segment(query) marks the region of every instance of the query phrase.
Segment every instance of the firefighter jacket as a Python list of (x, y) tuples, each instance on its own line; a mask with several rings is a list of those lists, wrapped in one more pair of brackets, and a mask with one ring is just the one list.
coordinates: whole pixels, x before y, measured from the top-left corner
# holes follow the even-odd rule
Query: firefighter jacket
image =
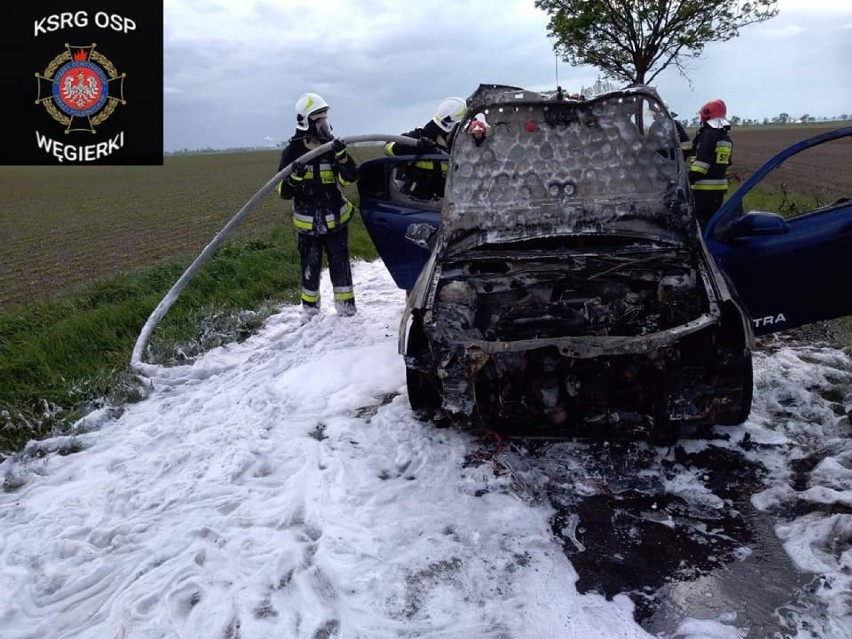
[[(431, 140), (435, 145), (439, 152), (449, 153), (452, 143), (453, 137), (445, 134), (434, 122), (430, 121), (423, 127), (401, 134), (404, 136), (418, 140), (424, 138)], [(419, 152), (415, 143), (390, 142), (385, 147), (385, 151), (388, 156), (414, 155)]]
[[(431, 200), (443, 197), (448, 167), (448, 162), (444, 160), (424, 159), (415, 159), (400, 175), (404, 181), (402, 192), (417, 199), (426, 200)], [(430, 121), (423, 127), (401, 134), (417, 140), (424, 138), (432, 141), (436, 148), (436, 153), (449, 153), (452, 142), (452, 137), (447, 137), (444, 133), (434, 122)], [(386, 155), (391, 156), (416, 155), (422, 153), (417, 147), (417, 143), (391, 142), (384, 147)]]
[(682, 123), (676, 119), (674, 120), (684, 159), (687, 161), (687, 167), (689, 163), (693, 154), (693, 143), (688, 133)]
[[(351, 218), (354, 207), (341, 192), (340, 187), (356, 183), (358, 178), (358, 168), (345, 148), (337, 153), (329, 151), (307, 162), (305, 174), (300, 177), (292, 173), (278, 184), (278, 192), (283, 199), (293, 200), (293, 222), (298, 232), (317, 235), (324, 234), (339, 228), (348, 223)], [(282, 152), (278, 169), (280, 171), (308, 151), (303, 138), (293, 138)]]
[(729, 126), (714, 127), (704, 123), (699, 130), (693, 142), (693, 149), (694, 157), (689, 167), (689, 180), (694, 192), (703, 191), (713, 191), (725, 193), (728, 189), (727, 170), (732, 160), (732, 142), (728, 132)]

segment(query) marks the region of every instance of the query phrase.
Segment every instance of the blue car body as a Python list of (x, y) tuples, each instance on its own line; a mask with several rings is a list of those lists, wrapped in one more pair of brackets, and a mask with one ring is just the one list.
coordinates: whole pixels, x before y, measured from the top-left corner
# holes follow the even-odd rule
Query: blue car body
[[(414, 157), (382, 157), (361, 164), (358, 186), (360, 195), (360, 208), (363, 221), (376, 248), (397, 286), (405, 290), (411, 290), (429, 258), (431, 250), (428, 246), (419, 246), (405, 238), (407, 230), (411, 224), (425, 224), (437, 230), (440, 225), (440, 201), (416, 201), (407, 199), (394, 192), (393, 185), (396, 180), (396, 174), (415, 162)], [(419, 156), (416, 161), (430, 161), (439, 163), (448, 159), (442, 155)]]
[(751, 317), (756, 335), (779, 331), (818, 321), (852, 314), (852, 287), (849, 283), (852, 272), (852, 195), (788, 220), (775, 212), (743, 211), (743, 199), (775, 169), (794, 156), (815, 146), (852, 137), (852, 127), (845, 127), (811, 137), (790, 146), (774, 156), (752, 175), (723, 205), (709, 222), (704, 233), (705, 242), (722, 269), (731, 279)]

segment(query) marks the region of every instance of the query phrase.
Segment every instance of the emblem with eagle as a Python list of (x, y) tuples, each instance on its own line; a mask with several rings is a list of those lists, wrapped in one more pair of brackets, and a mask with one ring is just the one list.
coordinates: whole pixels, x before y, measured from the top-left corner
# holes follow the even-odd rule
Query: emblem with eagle
[(37, 104), (42, 104), (53, 118), (66, 126), (65, 132), (84, 131), (95, 133), (95, 126), (103, 122), (111, 115), (117, 104), (126, 104), (123, 95), (123, 85), (126, 74), (119, 74), (113, 64), (104, 56), (95, 50), (96, 44), (71, 47), (66, 43), (66, 51), (54, 58), (42, 74), (36, 73), (38, 88)]
[[(85, 74), (82, 70), (76, 69), (72, 73), (68, 73), (63, 77), (61, 90), (59, 93), (62, 101), (67, 105), (73, 106), (79, 109), (87, 109), (98, 102), (101, 97), (106, 95), (106, 92), (102, 90), (102, 84), (96, 76)], [(76, 74), (76, 78), (71, 77)]]

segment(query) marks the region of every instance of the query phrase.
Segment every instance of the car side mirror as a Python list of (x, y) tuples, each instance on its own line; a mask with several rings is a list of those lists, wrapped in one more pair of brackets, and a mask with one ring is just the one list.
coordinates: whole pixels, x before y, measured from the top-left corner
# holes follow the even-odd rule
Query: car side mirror
[(772, 235), (781, 235), (789, 232), (789, 226), (785, 218), (776, 213), (768, 212), (750, 212), (745, 215), (735, 220), (730, 224), (729, 231), (729, 236), (736, 238)]
[(406, 239), (418, 246), (431, 251), (432, 245), (432, 240), (438, 230), (435, 227), (426, 223), (412, 223), (407, 227), (405, 235)]

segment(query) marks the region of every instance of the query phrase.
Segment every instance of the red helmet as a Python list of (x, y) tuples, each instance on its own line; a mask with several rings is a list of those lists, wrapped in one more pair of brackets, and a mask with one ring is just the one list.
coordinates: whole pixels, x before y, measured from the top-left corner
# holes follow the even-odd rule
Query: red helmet
[(725, 102), (719, 99), (708, 102), (699, 109), (698, 114), (702, 123), (712, 119), (721, 118), (726, 118), (726, 107)]

